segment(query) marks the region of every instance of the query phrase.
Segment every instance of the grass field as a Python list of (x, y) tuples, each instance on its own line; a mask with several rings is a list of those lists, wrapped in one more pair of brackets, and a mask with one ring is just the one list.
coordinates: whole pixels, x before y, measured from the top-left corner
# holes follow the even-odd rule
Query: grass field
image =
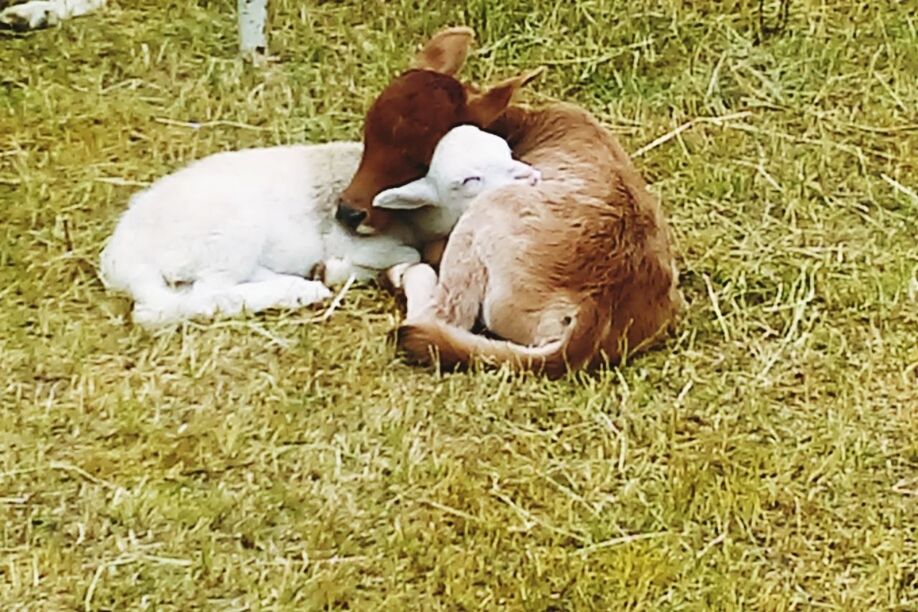
[[(106, 12), (35, 33), (0, 37), (0, 609), (351, 609), (702, 610), (917, 610), (918, 596), (918, 6), (915, 1), (791, 0), (788, 23), (781, 30), (779, 1), (740, 1), (634, 0), (565, 2), (526, 0), (272, 2), (272, 64), (257, 71), (235, 60), (234, 1), (122, 0)], [(98, 253), (133, 190), (207, 153), (246, 146), (357, 138), (366, 106), (424, 38), (449, 23), (476, 27), (480, 43), (463, 75), (481, 83), (543, 64), (549, 71), (522, 96), (529, 104), (561, 99), (582, 103), (618, 134), (662, 199), (677, 236), (690, 312), (670, 342), (618, 369), (552, 382), (495, 371), (443, 376), (402, 364), (385, 338), (400, 316), (392, 299), (372, 288), (354, 289), (327, 323), (318, 310), (195, 324), (154, 337), (126, 324), (127, 300), (105, 293), (95, 275)]]

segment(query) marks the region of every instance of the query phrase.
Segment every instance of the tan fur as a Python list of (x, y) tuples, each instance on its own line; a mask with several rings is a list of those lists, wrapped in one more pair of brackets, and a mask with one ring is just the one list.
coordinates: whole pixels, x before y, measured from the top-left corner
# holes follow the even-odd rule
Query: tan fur
[[(479, 197), (462, 217), (450, 237), (442, 257), (439, 281), (432, 290), (414, 291), (406, 285), (410, 312), (399, 332), (400, 345), (415, 361), (440, 364), (444, 368), (462, 367), (476, 361), (538, 371), (555, 377), (573, 369), (620, 362), (623, 357), (646, 348), (661, 336), (682, 307), (668, 228), (660, 206), (616, 139), (582, 108), (561, 104), (538, 110), (506, 107), (513, 92), (529, 79), (518, 76), (483, 94), (468, 92), (468, 106), (483, 103), (474, 110), (505, 108), (492, 122), (481, 116), (481, 124), (509, 141), (516, 157), (540, 169), (543, 178), (538, 188), (510, 185)], [(489, 331), (504, 340), (493, 340), (469, 332), (479, 315)], [(411, 295), (429, 296), (427, 304), (411, 304)], [(494, 91), (510, 91), (504, 97)], [(390, 118), (398, 110), (388, 109)]]

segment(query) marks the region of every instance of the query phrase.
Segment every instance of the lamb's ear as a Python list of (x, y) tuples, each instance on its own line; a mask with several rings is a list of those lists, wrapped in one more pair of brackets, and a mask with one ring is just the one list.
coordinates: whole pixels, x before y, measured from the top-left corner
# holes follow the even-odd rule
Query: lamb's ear
[(407, 184), (382, 191), (373, 199), (373, 207), (394, 210), (409, 210), (421, 208), (427, 206), (435, 206), (439, 204), (437, 190), (430, 179), (423, 177)]
[(468, 110), (471, 120), (477, 125), (485, 127), (494, 122), (503, 112), (507, 107), (516, 91), (536, 78), (544, 72), (544, 66), (531, 71), (506, 80), (488, 89), (482, 93), (469, 95)]
[(429, 70), (451, 76), (455, 75), (464, 65), (470, 47), (474, 40), (474, 31), (468, 27), (453, 27), (442, 30), (432, 37), (415, 57), (411, 63), (411, 67)]
[(517, 160), (512, 160), (510, 168), (511, 176), (514, 180), (528, 180), (534, 184), (536, 184), (541, 178), (541, 174), (539, 171), (528, 164)]

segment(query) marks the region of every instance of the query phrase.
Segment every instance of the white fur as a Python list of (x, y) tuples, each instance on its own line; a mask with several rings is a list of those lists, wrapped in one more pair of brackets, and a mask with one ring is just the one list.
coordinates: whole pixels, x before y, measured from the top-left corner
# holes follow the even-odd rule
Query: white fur
[(107, 0), (33, 0), (9, 7), (0, 12), (0, 24), (12, 27), (32, 30), (56, 25), (63, 20), (84, 15), (102, 8), (107, 4)]
[(356, 237), (333, 219), (337, 198), (356, 170), (362, 151), (361, 143), (332, 143), (255, 149), (214, 154), (159, 180), (133, 198), (101, 256), (101, 275), (106, 287), (126, 292), (135, 300), (133, 321), (149, 327), (217, 313), (255, 312), (273, 307), (292, 308), (326, 299), (332, 294), (324, 283), (304, 278), (316, 264), (326, 264), (325, 281), (343, 282), (353, 273), (359, 281), (374, 277), (378, 271), (399, 263), (419, 261), (418, 251), (391, 235)]
[(519, 181), (525, 181), (534, 186), (542, 179), (539, 171), (524, 163), (513, 159), (511, 149), (505, 140), (471, 125), (463, 125), (452, 129), (437, 143), (427, 176), (404, 185), (383, 191), (374, 198), (373, 206), (388, 209), (405, 210), (418, 209), (411, 218), (421, 239), (428, 242), (447, 236), (473, 199), (483, 192)]

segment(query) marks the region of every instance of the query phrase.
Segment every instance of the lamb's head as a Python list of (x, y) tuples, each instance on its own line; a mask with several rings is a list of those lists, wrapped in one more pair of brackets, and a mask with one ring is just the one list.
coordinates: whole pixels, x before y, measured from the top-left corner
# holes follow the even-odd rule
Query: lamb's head
[(382, 191), (373, 200), (373, 207), (395, 210), (408, 210), (430, 207), (446, 209), (454, 213), (454, 224), (465, 210), (470, 202), (484, 191), (517, 182), (535, 185), (542, 179), (539, 171), (525, 163), (513, 159), (510, 147), (504, 139), (471, 125), (461, 125), (450, 130), (437, 144), (426, 176), (401, 186)]

